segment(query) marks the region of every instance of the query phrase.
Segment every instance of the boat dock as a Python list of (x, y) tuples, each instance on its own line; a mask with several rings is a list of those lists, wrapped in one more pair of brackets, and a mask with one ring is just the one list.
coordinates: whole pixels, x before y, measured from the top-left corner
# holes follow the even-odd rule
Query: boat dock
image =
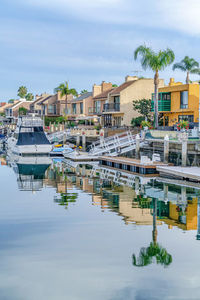
[(142, 160), (129, 158), (123, 157), (115, 157), (103, 156), (99, 158), (100, 162), (100, 165), (119, 170), (120, 171), (121, 170), (135, 174), (138, 174), (146, 176), (153, 176), (151, 175), (157, 176), (159, 175), (159, 171), (157, 169), (158, 166), (168, 166), (162, 162), (155, 162)]
[(200, 181), (200, 168), (198, 167), (190, 167), (172, 166), (157, 166), (157, 170), (160, 174), (161, 176), (165, 177), (182, 179), (194, 181)]
[(81, 152), (79, 153), (75, 151), (70, 153), (64, 154), (64, 156), (65, 158), (71, 160), (75, 162), (88, 162), (99, 161), (99, 157), (90, 155), (86, 152)]

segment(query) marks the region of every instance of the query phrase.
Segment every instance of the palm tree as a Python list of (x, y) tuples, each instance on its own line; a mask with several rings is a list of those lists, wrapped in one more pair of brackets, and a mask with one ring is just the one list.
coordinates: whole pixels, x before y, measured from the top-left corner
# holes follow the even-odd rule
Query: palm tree
[(28, 93), (25, 97), (27, 101), (32, 101), (34, 99), (34, 95), (32, 93)]
[(54, 89), (54, 91), (56, 94), (59, 90), (61, 93), (62, 98), (64, 96), (66, 96), (72, 94), (72, 95), (77, 96), (78, 94), (76, 90), (77, 89), (71, 88), (73, 89), (69, 89), (69, 85), (67, 81), (65, 83), (61, 83), (58, 87)]
[(190, 72), (192, 74), (196, 74), (200, 75), (200, 72), (199, 63), (192, 58), (189, 58), (188, 56), (184, 56), (186, 57), (180, 61), (182, 62), (176, 63), (173, 66), (173, 70), (174, 70), (178, 69), (182, 71), (187, 72), (186, 80), (186, 84), (189, 84), (190, 81), (189, 76)]
[(73, 89), (69, 89), (69, 86), (67, 80), (65, 83), (61, 83), (58, 87), (54, 89), (54, 91), (56, 94), (59, 90), (61, 93), (61, 97), (66, 96), (65, 108), (65, 112), (63, 113), (67, 113), (67, 96), (71, 94), (71, 95), (78, 96), (78, 94), (76, 90), (77, 89), (71, 88)]
[(17, 95), (21, 98), (25, 98), (25, 97), (27, 94), (27, 88), (24, 86), (20, 86), (18, 90), (18, 94)]
[(138, 257), (138, 259), (134, 253), (132, 257), (134, 267), (135, 266), (140, 267), (151, 265), (155, 260), (157, 264), (161, 264), (165, 267), (169, 266), (172, 262), (172, 258), (171, 254), (168, 253), (167, 250), (157, 243), (157, 199), (153, 199), (153, 205), (154, 203), (153, 210), (153, 230), (152, 234), (153, 240), (147, 248), (143, 247), (141, 249)]
[(175, 58), (174, 52), (170, 49), (168, 47), (165, 51), (160, 50), (158, 53), (154, 52), (151, 48), (144, 46), (140, 45), (134, 52), (134, 59), (136, 60), (140, 54), (141, 58), (141, 64), (144, 70), (148, 69), (148, 68), (155, 72), (154, 81), (155, 90), (154, 97), (154, 102), (155, 122), (155, 128), (158, 128), (158, 95), (159, 75), (159, 71), (164, 70), (168, 65), (172, 64)]
[(88, 90), (84, 89), (83, 89), (80, 94), (82, 95), (88, 93)]

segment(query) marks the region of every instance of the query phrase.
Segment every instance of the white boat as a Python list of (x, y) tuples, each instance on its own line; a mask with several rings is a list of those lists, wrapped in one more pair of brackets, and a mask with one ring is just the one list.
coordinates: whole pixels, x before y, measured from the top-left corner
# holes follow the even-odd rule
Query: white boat
[(17, 154), (18, 155), (27, 155), (25, 154), (34, 155), (49, 154), (52, 149), (52, 146), (47, 138), (43, 129), (43, 122), (41, 118), (33, 116), (23, 116), (18, 118), (18, 121), (16, 129), (13, 135), (7, 139), (7, 149), (13, 153)]

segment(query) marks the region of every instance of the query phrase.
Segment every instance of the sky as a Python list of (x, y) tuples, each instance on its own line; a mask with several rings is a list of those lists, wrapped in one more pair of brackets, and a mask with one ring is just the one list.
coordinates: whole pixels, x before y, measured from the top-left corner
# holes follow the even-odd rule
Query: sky
[[(139, 61), (135, 62), (133, 58), (134, 50), (140, 45), (145, 44), (151, 47), (156, 51), (170, 47), (175, 53), (177, 63), (187, 55), (200, 62), (200, 0), (170, 0), (166, 1), (156, 0), (72, 0), (1, 0), (0, 19), (0, 55), (1, 59), (0, 78), (1, 76), (0, 102), (17, 97), (18, 86), (25, 85), (32, 94), (40, 94), (44, 92), (53, 93), (54, 88), (64, 81), (69, 81), (70, 88), (75, 88), (80, 92), (83, 88), (91, 92), (93, 83), (100, 84), (103, 80), (118, 84), (122, 84), (126, 75), (135, 75), (149, 77), (153, 77), (152, 71), (143, 71)], [(169, 78), (173, 76), (176, 81), (185, 81), (186, 75), (180, 71), (172, 71), (171, 66), (164, 71), (160, 73), (160, 77), (165, 79), (165, 83), (169, 83)], [(190, 79), (195, 80), (199, 79), (199, 75), (193, 75)]]

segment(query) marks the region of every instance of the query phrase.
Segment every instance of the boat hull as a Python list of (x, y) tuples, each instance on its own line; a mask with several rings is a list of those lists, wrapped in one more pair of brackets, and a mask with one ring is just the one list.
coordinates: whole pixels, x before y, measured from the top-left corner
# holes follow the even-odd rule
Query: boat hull
[(52, 145), (50, 144), (32, 145), (17, 145), (17, 141), (12, 139), (13, 140), (8, 140), (7, 144), (8, 150), (9, 150), (14, 153), (18, 155), (30, 155), (30, 154), (34, 155), (38, 155), (49, 154), (50, 153), (52, 149)]

